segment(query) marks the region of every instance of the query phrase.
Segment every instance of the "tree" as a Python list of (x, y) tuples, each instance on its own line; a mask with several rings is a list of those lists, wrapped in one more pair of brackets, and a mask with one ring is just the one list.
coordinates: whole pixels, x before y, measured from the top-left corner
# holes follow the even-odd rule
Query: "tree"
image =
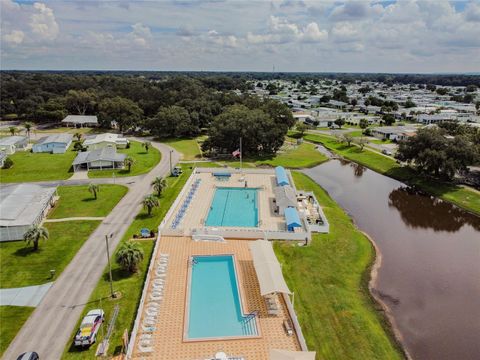
[(198, 134), (200, 131), (199, 127), (193, 123), (190, 114), (184, 107), (176, 106), (171, 106), (167, 107), (161, 107), (155, 116), (147, 121), (148, 125), (153, 135), (160, 137), (170, 137), (189, 136)]
[(76, 141), (81, 141), (82, 137), (82, 134), (80, 132), (76, 132), (74, 135), (74, 137), (78, 140)]
[(125, 241), (122, 245), (116, 254), (116, 262), (125, 270), (131, 273), (136, 273), (138, 270), (138, 266), (140, 262), (144, 259), (144, 252), (142, 248), (136, 243), (132, 241)]
[(17, 130), (18, 129), (14, 126), (10, 126), (12, 127), (9, 127), (9, 130), (12, 136), (14, 136)]
[(151, 195), (147, 195), (143, 200), (142, 203), (145, 209), (147, 210), (148, 216), (151, 216), (151, 213), (154, 207), (158, 207), (159, 206), (159, 202), (157, 198), (154, 195), (150, 194)]
[(350, 105), (351, 104), (354, 109), (355, 107), (358, 103), (357, 99), (355, 98), (354, 98), (350, 101)]
[(143, 147), (144, 147), (147, 153), (148, 153), (149, 149), (151, 145), (151, 142), (149, 141), (147, 141), (143, 143)]
[(160, 197), (163, 190), (167, 185), (167, 183), (165, 179), (161, 177), (156, 177), (152, 182), (151, 184), (156, 192), (157, 192), (157, 196)]
[(30, 132), (33, 125), (33, 124), (29, 122), (25, 122), (24, 125), (28, 138), (30, 138)]
[(367, 119), (363, 118), (361, 119), (360, 119), (359, 123), (359, 127), (363, 130), (367, 128), (369, 124)]
[(334, 121), (335, 125), (337, 125), (340, 129), (345, 123), (345, 119), (341, 118), (339, 118)]
[(127, 156), (124, 160), (124, 165), (128, 168), (128, 172), (132, 171), (131, 170), (131, 167), (136, 163), (135, 159), (133, 157)]
[(79, 151), (83, 151), (84, 149), (83, 144), (82, 146), (81, 142), (77, 141), (74, 143), (73, 150), (78, 152)]
[(348, 145), (346, 146), (350, 147), (352, 142), (353, 142), (354, 138), (353, 137), (350, 133), (347, 133), (343, 135), (343, 141)]
[(93, 111), (96, 104), (96, 94), (91, 90), (69, 90), (65, 96), (65, 100), (66, 106), (69, 112), (81, 115), (85, 115), (86, 111)]
[(404, 106), (406, 107), (404, 108), (411, 108), (416, 107), (416, 104), (409, 98), (408, 97), (407, 101), (406, 101)]
[(14, 163), (13, 162), (10, 157), (9, 159), (9, 157), (4, 160), (4, 163), (2, 168), (4, 169), (8, 169), (12, 167)]
[(99, 185), (94, 183), (90, 183), (88, 187), (89, 192), (94, 196), (95, 200), (97, 199), (97, 195), (99, 191)]
[(355, 142), (360, 148), (362, 152), (363, 150), (365, 145), (368, 144), (368, 140), (362, 136), (362, 137), (357, 138), (355, 141)]
[(395, 119), (394, 115), (390, 114), (384, 114), (382, 117), (382, 119), (385, 124), (385, 125), (390, 126), (394, 124), (395, 123)]
[(296, 126), (296, 129), (300, 134), (302, 138), (304, 134), (308, 128), (308, 127), (305, 123), (301, 122), (298, 122)]
[(117, 96), (112, 98), (107, 98), (101, 101), (99, 106), (101, 123), (106, 127), (110, 127), (111, 121), (116, 121), (119, 127), (120, 132), (138, 124), (143, 114), (143, 110), (133, 101), (129, 99)]
[(40, 240), (48, 240), (49, 236), (49, 234), (47, 229), (41, 226), (37, 225), (32, 225), (27, 231), (24, 235), (24, 241), (28, 244), (33, 243), (33, 249), (34, 251), (38, 250), (39, 239)]

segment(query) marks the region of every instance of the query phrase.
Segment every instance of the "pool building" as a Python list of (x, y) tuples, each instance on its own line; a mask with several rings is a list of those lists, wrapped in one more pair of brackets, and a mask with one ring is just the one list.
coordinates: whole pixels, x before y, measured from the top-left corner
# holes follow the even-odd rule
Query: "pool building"
[[(128, 347), (128, 357), (135, 359), (228, 359), (232, 360), (289, 359), (315, 359), (315, 352), (309, 352), (291, 301), (292, 292), (284, 280), (281, 267), (274, 253), (271, 240), (295, 241), (303, 244), (310, 240), (312, 231), (328, 231), (328, 223), (313, 194), (296, 190), (289, 172), (284, 169), (251, 169), (245, 170), (196, 168), (162, 222), (149, 269), (135, 323)], [(288, 194), (288, 202), (275, 196), (283, 192)], [(280, 186), (288, 187), (287, 191), (274, 190)]]

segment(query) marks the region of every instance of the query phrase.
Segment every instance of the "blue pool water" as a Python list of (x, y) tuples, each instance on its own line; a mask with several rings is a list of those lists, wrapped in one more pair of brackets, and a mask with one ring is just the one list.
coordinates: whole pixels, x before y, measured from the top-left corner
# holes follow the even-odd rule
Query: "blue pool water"
[(242, 313), (233, 257), (232, 255), (223, 255), (221, 256), (195, 256), (192, 267), (190, 285), (188, 332), (188, 338), (193, 339), (222, 337), (232, 337), (257, 335), (255, 319), (248, 319)]
[(205, 222), (205, 226), (234, 227), (258, 227), (257, 188), (251, 188), (218, 187), (215, 192), (207, 218)]

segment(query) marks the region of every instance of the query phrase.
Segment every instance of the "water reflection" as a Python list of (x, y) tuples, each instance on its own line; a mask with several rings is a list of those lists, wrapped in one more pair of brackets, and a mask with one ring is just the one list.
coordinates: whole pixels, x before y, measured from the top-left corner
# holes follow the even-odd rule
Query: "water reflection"
[(449, 203), (428, 195), (421, 194), (413, 188), (404, 186), (393, 190), (389, 195), (388, 205), (398, 210), (404, 223), (413, 228), (433, 229), (435, 231), (439, 231), (456, 232), (466, 224), (468, 224), (480, 231), (480, 218), (470, 214)]
[(351, 162), (350, 165), (354, 170), (354, 175), (357, 177), (362, 177), (363, 173), (368, 169), (366, 167), (362, 165), (357, 163)]

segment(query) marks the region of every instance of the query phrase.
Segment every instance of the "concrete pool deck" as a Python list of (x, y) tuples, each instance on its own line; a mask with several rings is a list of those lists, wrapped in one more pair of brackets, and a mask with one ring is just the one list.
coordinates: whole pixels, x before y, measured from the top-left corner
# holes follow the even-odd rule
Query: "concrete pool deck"
[[(283, 326), (284, 320), (290, 320), (290, 314), (282, 295), (277, 295), (280, 307), (278, 316), (268, 316), (267, 309), (264, 299), (260, 294), (260, 289), (247, 240), (228, 240), (224, 243), (200, 241), (196, 242), (190, 237), (174, 237), (162, 236), (157, 244), (156, 258), (152, 259), (153, 265), (150, 270), (150, 275), (145, 300), (139, 310), (142, 315), (133, 346), (132, 358), (137, 359), (145, 358), (186, 360), (211, 358), (215, 353), (222, 351), (231, 356), (242, 356), (249, 360), (259, 360), (268, 359), (270, 349), (279, 349), (301, 351), (301, 346), (295, 332), (291, 337), (287, 335)], [(260, 336), (253, 338), (204, 341), (184, 341), (186, 303), (189, 260), (192, 255), (222, 255), (225, 254), (236, 254), (238, 278), (244, 309), (249, 312), (259, 310), (258, 325)], [(150, 295), (155, 293), (157, 298), (153, 299)]]

